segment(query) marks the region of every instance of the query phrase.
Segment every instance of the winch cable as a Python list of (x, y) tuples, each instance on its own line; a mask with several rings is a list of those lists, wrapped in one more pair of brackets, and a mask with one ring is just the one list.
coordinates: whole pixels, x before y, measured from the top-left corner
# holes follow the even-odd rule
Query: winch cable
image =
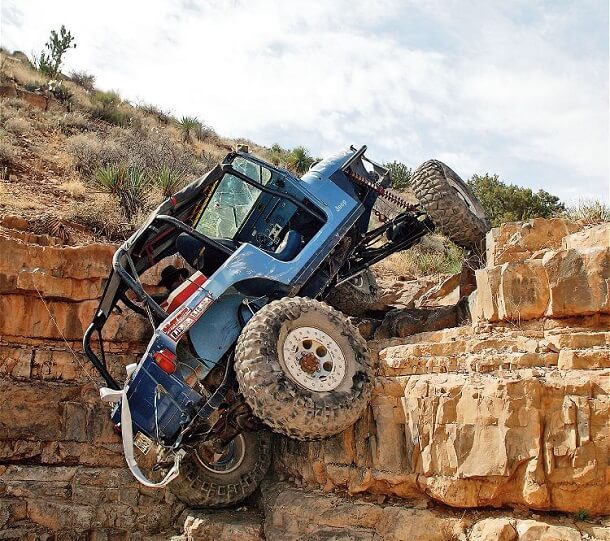
[[(97, 387), (99, 384), (95, 381), (70, 344), (64, 334), (57, 322), (48, 304), (35, 283), (34, 277), (32, 280), (32, 284), (36, 291), (45, 308), (48, 313), (50, 320), (54, 325), (66, 346), (72, 355), (78, 365), (82, 370), (85, 376)], [(45, 274), (38, 268), (36, 268), (31, 271), (29, 271), (31, 274), (38, 273), (44, 276)]]

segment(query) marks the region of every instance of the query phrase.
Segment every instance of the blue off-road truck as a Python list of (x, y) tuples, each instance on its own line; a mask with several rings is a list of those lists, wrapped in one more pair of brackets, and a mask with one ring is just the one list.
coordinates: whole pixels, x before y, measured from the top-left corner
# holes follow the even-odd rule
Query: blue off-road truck
[[(114, 404), (111, 416), (121, 433), (127, 463), (136, 477), (147, 486), (168, 486), (180, 499), (192, 506), (219, 507), (237, 503), (253, 492), (270, 465), (271, 431), (302, 440), (327, 438), (350, 427), (366, 409), (373, 385), (373, 369), (364, 340), (345, 315), (360, 315), (376, 301), (377, 287), (369, 266), (396, 252), (412, 247), (437, 226), (456, 243), (470, 250), (480, 244), (489, 226), (478, 201), (457, 175), (438, 160), (427, 161), (414, 172), (411, 184), (420, 204), (408, 204), (391, 188), (389, 170), (365, 157), (366, 148), (351, 148), (317, 163), (301, 179), (244, 151), (230, 152), (221, 164), (162, 203), (131, 238), (117, 250), (99, 307), (84, 337), (84, 352), (108, 385), (100, 390), (102, 399)], [(126, 367), (127, 376), (120, 384), (105, 363), (102, 330), (112, 311), (121, 309), (119, 303), (150, 321), (152, 338), (138, 363)], [(166, 294), (158, 297), (145, 291), (139, 276), (170, 255), (185, 264), (165, 268), (162, 276)], [(142, 453), (155, 453), (156, 465), (146, 476), (138, 466), (134, 447)]]

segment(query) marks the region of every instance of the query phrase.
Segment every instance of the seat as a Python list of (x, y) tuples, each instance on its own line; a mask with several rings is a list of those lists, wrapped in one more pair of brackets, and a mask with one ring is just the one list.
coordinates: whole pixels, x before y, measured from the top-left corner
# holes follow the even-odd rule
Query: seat
[(273, 255), (281, 261), (288, 261), (293, 259), (298, 253), (301, 247), (302, 240), (302, 236), (297, 230), (289, 230), (280, 244), (277, 248)]

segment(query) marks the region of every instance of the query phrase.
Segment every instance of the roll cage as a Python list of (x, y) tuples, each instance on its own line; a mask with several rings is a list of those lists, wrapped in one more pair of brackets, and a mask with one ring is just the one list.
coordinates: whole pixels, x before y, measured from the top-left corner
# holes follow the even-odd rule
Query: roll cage
[[(107, 370), (102, 337), (102, 329), (118, 301), (137, 313), (148, 318), (154, 328), (170, 315), (144, 289), (139, 279), (140, 274), (168, 255), (175, 253), (174, 240), (179, 233), (185, 233), (229, 257), (237, 248), (203, 233), (194, 227), (195, 221), (209, 202), (214, 190), (224, 175), (231, 175), (269, 196), (280, 198), (317, 222), (324, 223), (327, 218), (315, 205), (308, 204), (307, 191), (317, 174), (333, 163), (331, 158), (318, 164), (299, 180), (288, 172), (244, 152), (230, 152), (221, 164), (162, 203), (147, 220), (114, 254), (111, 274), (106, 284), (96, 315), (84, 334), (83, 351), (111, 389), (121, 388)], [(364, 156), (366, 145), (358, 149), (351, 147), (349, 159), (339, 159), (336, 170), (328, 177), (320, 176), (321, 182), (333, 182), (345, 196), (353, 198), (362, 211), (349, 231), (343, 230), (348, 240), (342, 248), (339, 230), (334, 232), (336, 248), (331, 248), (318, 265), (320, 277), (313, 276), (302, 287), (301, 294), (316, 298), (335, 285), (349, 280), (392, 253), (409, 248), (435, 227), (427, 215), (414, 205), (403, 205), (403, 211), (394, 218), (369, 231), (367, 226), (378, 196), (383, 196), (390, 181), (388, 170)], [(237, 156), (269, 170), (276, 181), (273, 185), (252, 178), (232, 165)], [(301, 193), (305, 194), (302, 201), (284, 189), (284, 185), (296, 182), (302, 184)], [(96, 332), (99, 339), (99, 356), (92, 350), (91, 341)], [(126, 296), (129, 291), (135, 296), (135, 301)]]

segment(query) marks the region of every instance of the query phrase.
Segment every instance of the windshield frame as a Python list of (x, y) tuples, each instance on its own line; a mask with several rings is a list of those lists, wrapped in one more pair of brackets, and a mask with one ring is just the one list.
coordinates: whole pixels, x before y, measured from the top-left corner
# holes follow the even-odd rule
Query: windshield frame
[[(261, 195), (265, 190), (261, 188), (272, 183), (278, 172), (268, 167), (266, 163), (241, 154), (236, 153), (229, 161), (224, 163), (223, 166), (230, 164), (231, 171), (223, 168), (223, 174), (214, 184), (212, 189), (208, 195), (207, 200), (200, 210), (197, 217), (193, 222), (193, 228), (202, 234), (214, 239), (235, 240), (256, 207)], [(231, 194), (236, 195), (236, 190), (229, 190), (221, 193), (222, 185), (229, 177), (243, 185), (245, 191), (249, 190), (252, 197), (246, 204), (235, 203), (225, 208), (220, 200), (224, 196), (231, 198)], [(254, 178), (248, 171), (247, 167), (234, 166), (236, 160), (244, 161), (244, 165), (250, 164), (258, 169), (258, 178)], [(216, 232), (214, 233), (204, 228), (207, 224), (202, 227), (202, 223), (206, 218), (206, 213), (213, 212), (207, 216), (216, 222)], [(246, 210), (238, 217), (237, 207), (247, 206)], [(214, 212), (210, 205), (218, 205), (218, 212)], [(220, 227), (226, 227), (226, 231), (221, 231)], [(228, 214), (221, 211), (233, 210)], [(252, 193), (253, 188), (258, 193)], [(232, 220), (234, 225), (229, 224)], [(224, 221), (224, 225), (220, 224)]]

